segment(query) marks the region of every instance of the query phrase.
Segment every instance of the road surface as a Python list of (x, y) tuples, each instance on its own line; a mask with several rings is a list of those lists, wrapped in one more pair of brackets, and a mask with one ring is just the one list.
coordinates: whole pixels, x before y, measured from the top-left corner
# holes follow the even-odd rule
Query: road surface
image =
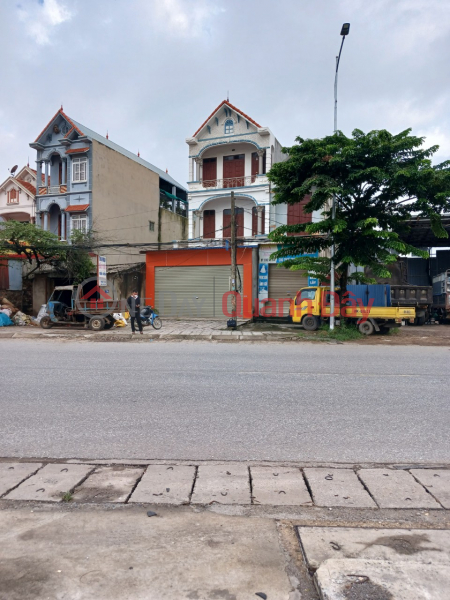
[(0, 456), (7, 457), (188, 459), (367, 462), (450, 462), (449, 348), (339, 345), (254, 343), (220, 344), (197, 342), (116, 343), (18, 340), (0, 340), (2, 371), (0, 382)]

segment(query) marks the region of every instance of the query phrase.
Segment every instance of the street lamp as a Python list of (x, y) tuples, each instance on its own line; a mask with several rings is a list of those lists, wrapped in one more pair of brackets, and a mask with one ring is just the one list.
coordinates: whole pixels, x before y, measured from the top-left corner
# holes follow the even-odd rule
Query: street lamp
[[(350, 28), (350, 23), (344, 23), (342, 26), (340, 35), (342, 36), (342, 40), (340, 48), (339, 54), (336, 58), (336, 66), (334, 88), (334, 133), (337, 133), (337, 95), (338, 73), (339, 64), (345, 38), (349, 34)], [(330, 289), (330, 330), (334, 330), (335, 322), (334, 312), (335, 310), (335, 265), (334, 261), (335, 253), (335, 245), (333, 241), (331, 249)], [(335, 195), (332, 196), (332, 220), (334, 223), (335, 215)]]

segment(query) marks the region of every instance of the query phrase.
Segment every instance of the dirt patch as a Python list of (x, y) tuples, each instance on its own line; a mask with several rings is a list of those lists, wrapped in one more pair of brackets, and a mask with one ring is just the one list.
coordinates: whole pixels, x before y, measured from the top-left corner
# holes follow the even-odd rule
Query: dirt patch
[(343, 588), (343, 596), (345, 600), (394, 600), (394, 596), (385, 588), (377, 584), (372, 583), (368, 577), (359, 575), (349, 576), (355, 579)]
[(365, 545), (364, 549), (375, 546), (384, 546), (392, 549), (399, 554), (404, 555), (413, 555), (421, 552), (424, 550), (441, 552), (440, 548), (428, 548), (422, 544), (429, 542), (429, 537), (425, 534), (413, 534), (402, 537), (389, 536), (385, 537), (381, 536), (369, 544)]

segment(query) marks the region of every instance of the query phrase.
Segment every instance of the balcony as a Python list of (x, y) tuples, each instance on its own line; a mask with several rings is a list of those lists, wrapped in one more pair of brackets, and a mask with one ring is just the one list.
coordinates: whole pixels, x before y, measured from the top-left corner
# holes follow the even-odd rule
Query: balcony
[(192, 191), (198, 191), (204, 189), (224, 189), (237, 188), (255, 185), (264, 185), (268, 183), (266, 175), (255, 175), (216, 179), (212, 180), (204, 180), (196, 182), (189, 182), (189, 189)]
[(60, 184), (62, 185), (52, 186), (43, 186), (39, 187), (38, 194), (39, 195), (54, 195), (65, 194), (67, 191), (67, 185), (65, 184)]

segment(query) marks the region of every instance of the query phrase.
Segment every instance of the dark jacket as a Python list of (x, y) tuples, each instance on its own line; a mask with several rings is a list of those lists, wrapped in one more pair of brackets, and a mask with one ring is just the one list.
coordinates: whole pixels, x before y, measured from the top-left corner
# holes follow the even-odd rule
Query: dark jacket
[(140, 314), (141, 306), (141, 301), (140, 296), (134, 297), (130, 295), (127, 299), (127, 303), (129, 307), (130, 311), (130, 316), (134, 317), (135, 316)]

